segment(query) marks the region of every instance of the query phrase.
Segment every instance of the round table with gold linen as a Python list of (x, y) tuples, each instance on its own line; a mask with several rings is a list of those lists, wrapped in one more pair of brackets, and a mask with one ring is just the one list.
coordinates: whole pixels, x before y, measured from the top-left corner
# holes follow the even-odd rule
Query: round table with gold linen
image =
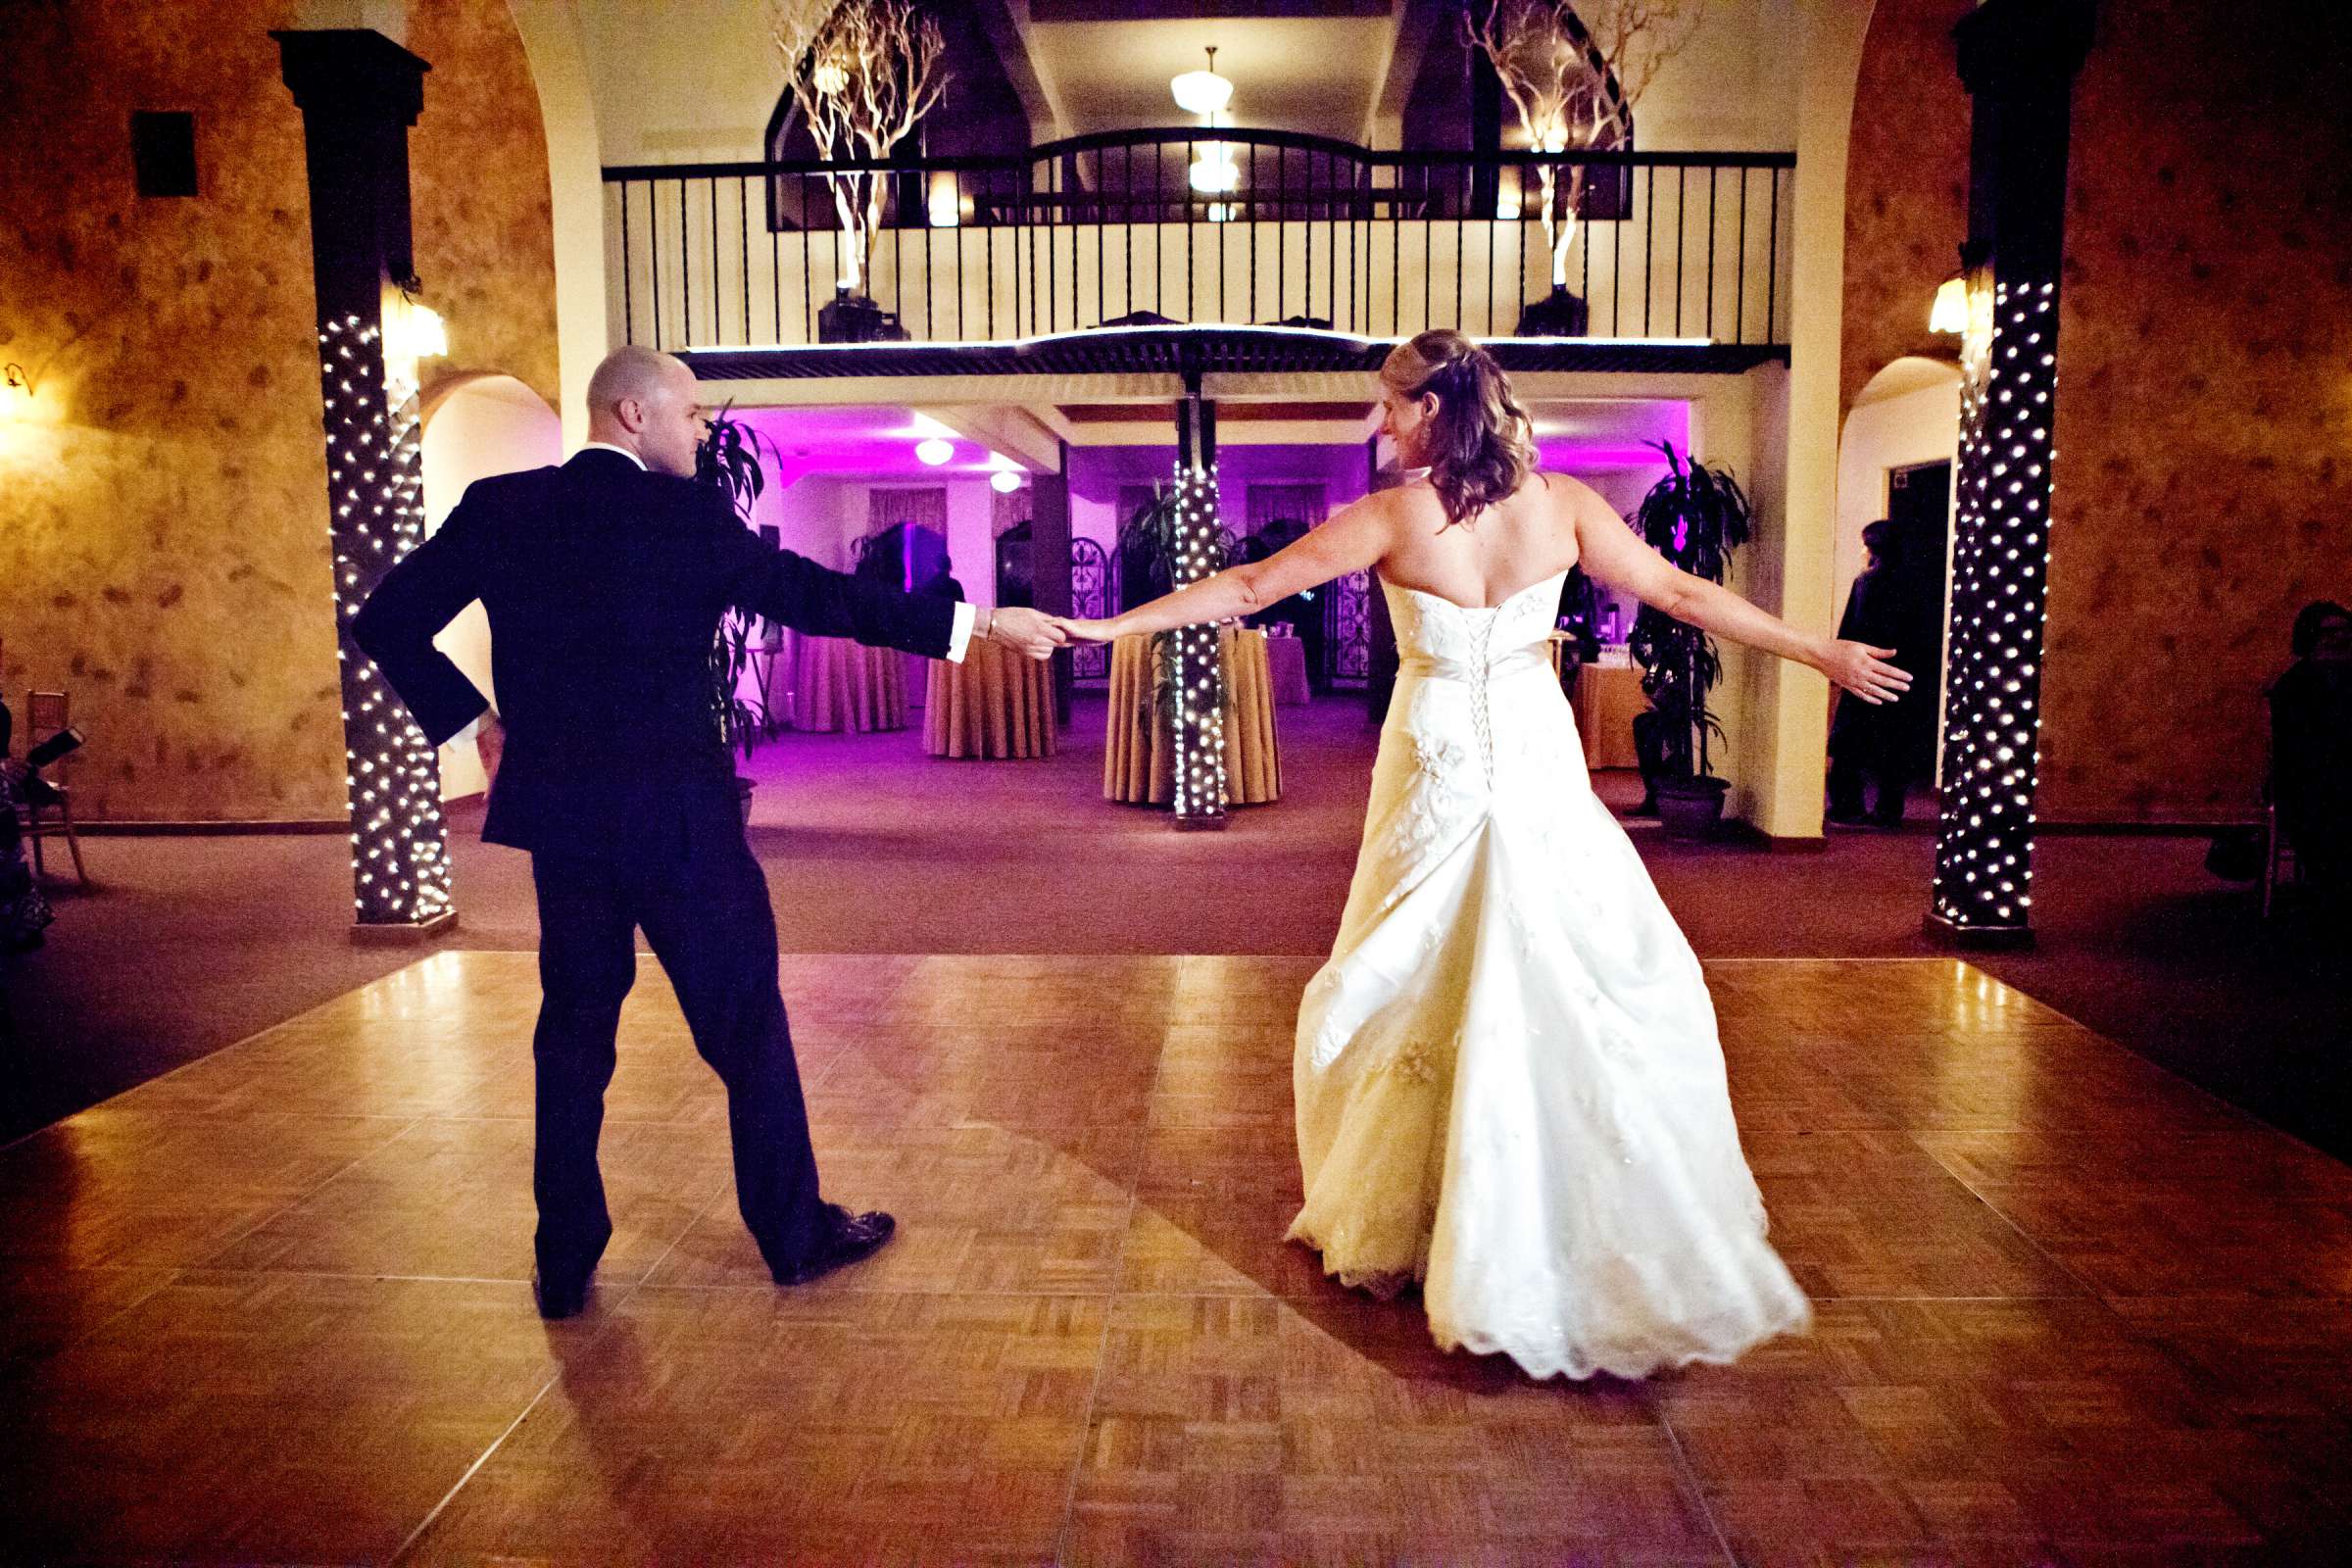
[(866, 732), (906, 728), (906, 695), (903, 662), (896, 650), (864, 646), (846, 639), (802, 635), (792, 638), (791, 723), (798, 730), (823, 732)]
[(1640, 764), (1633, 737), (1633, 719), (1650, 706), (1641, 687), (1642, 671), (1638, 665), (1609, 665), (1588, 662), (1578, 672), (1572, 705), (1583, 745), (1588, 768), (1633, 768)]
[(1265, 642), (1274, 702), (1279, 706), (1304, 706), (1311, 702), (1311, 687), (1307, 670), (1304, 644), (1299, 637), (1268, 634)]
[[(1107, 800), (1167, 805), (1173, 798), (1174, 751), (1171, 727), (1153, 694), (1154, 664), (1150, 636), (1119, 637), (1112, 646), (1102, 792)], [(1280, 798), (1280, 761), (1265, 635), (1262, 631), (1220, 627), (1219, 646), (1228, 698), (1225, 719), (1225, 762), (1228, 805), (1269, 804)]]
[(1028, 759), (1054, 756), (1056, 749), (1053, 665), (1030, 658), (1003, 644), (974, 638), (960, 662), (934, 660), (929, 662), (923, 742), (928, 755), (952, 759)]

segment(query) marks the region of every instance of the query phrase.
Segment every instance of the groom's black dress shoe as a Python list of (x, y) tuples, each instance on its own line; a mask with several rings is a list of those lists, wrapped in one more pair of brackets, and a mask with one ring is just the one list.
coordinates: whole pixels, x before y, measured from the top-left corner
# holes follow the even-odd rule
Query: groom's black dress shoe
[(838, 1205), (827, 1205), (830, 1224), (824, 1236), (810, 1252), (796, 1264), (772, 1270), (776, 1283), (787, 1287), (806, 1284), (837, 1269), (871, 1255), (894, 1237), (896, 1221), (889, 1213), (878, 1211), (853, 1215)]
[(535, 1269), (532, 1280), (533, 1295), (540, 1314), (544, 1319), (559, 1320), (575, 1316), (585, 1308), (590, 1276), (584, 1273), (576, 1277), (552, 1278), (543, 1270)]

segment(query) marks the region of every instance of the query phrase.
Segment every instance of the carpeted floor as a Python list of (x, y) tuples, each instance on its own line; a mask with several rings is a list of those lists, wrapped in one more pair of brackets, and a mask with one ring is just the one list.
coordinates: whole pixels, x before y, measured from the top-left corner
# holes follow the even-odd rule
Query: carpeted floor
[[(1223, 834), (1175, 834), (1162, 813), (1104, 803), (1100, 796), (1102, 709), (1085, 698), (1055, 759), (1022, 763), (941, 762), (922, 756), (918, 734), (784, 737), (759, 751), (753, 841), (769, 873), (784, 950), (795, 953), (1313, 955), (1326, 950), (1346, 895), (1374, 739), (1353, 703), (1283, 710), (1285, 800), (1236, 814)], [(52, 887), (60, 917), (41, 953), (2, 960), (0, 1138), (16, 1137), (413, 962), (418, 952), (351, 946), (347, 841), (333, 835), (86, 838), (96, 888)], [(2037, 950), (1974, 959), (2032, 996), (2335, 1153), (2352, 1152), (2352, 957), (2257, 919), (2250, 891), (2205, 873), (2201, 838), (2051, 836), (2037, 850)], [(1936, 953), (1918, 930), (1932, 863), (1933, 825), (1917, 819), (1901, 832), (1838, 831), (1822, 855), (1771, 855), (1737, 845), (1675, 845), (1646, 823), (1629, 824), (1666, 900), (1702, 956), (1876, 956)], [(527, 858), (477, 843), (478, 805), (456, 809), (460, 927), (444, 946), (528, 951), (537, 939)], [(1631, 781), (1604, 774), (1602, 795), (1624, 805)]]

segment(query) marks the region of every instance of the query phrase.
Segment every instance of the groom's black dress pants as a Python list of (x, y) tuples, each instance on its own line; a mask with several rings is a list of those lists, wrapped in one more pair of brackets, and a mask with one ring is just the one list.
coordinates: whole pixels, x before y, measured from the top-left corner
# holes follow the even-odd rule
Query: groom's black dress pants
[(764, 874), (737, 832), (686, 858), (593, 859), (540, 852), (532, 859), (540, 915), (543, 1003), (534, 1038), (537, 1130), (534, 1182), (539, 1220), (535, 1249), (542, 1273), (559, 1280), (578, 1277), (594, 1266), (612, 1231), (597, 1158), (605, 1092), (615, 1069), (615, 1027), (637, 967), (633, 933), (641, 926), (672, 985), (697, 1049), (725, 1083), (740, 1210), (771, 1269), (787, 1269), (810, 1254), (821, 1239), (823, 1211), (800, 1081), (778, 982), (777, 937)]

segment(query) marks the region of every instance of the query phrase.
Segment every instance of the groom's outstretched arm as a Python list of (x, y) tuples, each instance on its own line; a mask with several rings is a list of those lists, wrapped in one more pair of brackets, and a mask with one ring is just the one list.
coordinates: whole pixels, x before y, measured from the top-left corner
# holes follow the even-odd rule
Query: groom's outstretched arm
[(478, 551), (479, 521), (463, 499), (438, 530), (393, 566), (351, 621), (352, 638), (375, 665), (436, 747), (487, 710), (487, 699), (450, 659), (433, 645), (433, 637), (481, 593)]
[(799, 631), (898, 649), (934, 658), (960, 658), (974, 622), (972, 606), (931, 595), (909, 594), (836, 571), (767, 542), (741, 525), (720, 500), (712, 525), (720, 530), (725, 595), (729, 604)]

